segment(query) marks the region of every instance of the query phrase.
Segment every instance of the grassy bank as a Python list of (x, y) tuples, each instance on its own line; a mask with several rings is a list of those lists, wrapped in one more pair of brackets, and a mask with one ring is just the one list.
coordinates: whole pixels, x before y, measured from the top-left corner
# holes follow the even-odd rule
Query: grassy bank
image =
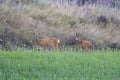
[(82, 54), (81, 52), (77, 51), (78, 52), (68, 51), (62, 51), (64, 52), (56, 51), (38, 51), (40, 52), (33, 50), (19, 50), (17, 51), (0, 51), (0, 79), (3, 80), (119, 80), (120, 78), (120, 51), (113, 52), (109, 51), (99, 52), (93, 52), (90, 54)]
[(44, 7), (42, 3), (47, 3), (47, 0), (35, 0), (35, 2), (33, 3), (28, 0), (29, 1), (23, 0), (22, 0), (23, 2), (17, 5), (13, 3), (11, 3), (7, 0), (7, 2), (1, 4), (0, 7), (0, 45), (2, 45), (2, 48), (12, 49), (22, 47), (33, 47), (35, 44), (35, 36), (38, 35), (37, 37), (41, 39), (43, 38), (50, 37), (56, 37), (60, 39), (62, 45), (66, 43), (70, 38), (75, 37), (75, 33), (77, 32), (80, 33), (80, 37), (81, 39), (90, 41), (94, 43), (95, 45), (96, 43), (98, 44), (102, 47), (107, 45), (111, 45), (113, 43), (120, 45), (120, 35), (119, 37), (120, 31), (120, 10), (117, 8), (112, 8), (103, 6), (91, 5), (78, 6), (62, 5), (58, 3), (56, 4), (44, 4)]

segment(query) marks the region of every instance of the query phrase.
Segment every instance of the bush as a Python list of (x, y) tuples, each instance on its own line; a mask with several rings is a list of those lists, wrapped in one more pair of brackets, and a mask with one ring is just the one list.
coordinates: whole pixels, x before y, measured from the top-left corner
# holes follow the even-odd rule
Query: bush
[(105, 28), (107, 23), (108, 23), (108, 21), (106, 17), (101, 15), (102, 16), (98, 16), (97, 19), (97, 23), (98, 25), (103, 24), (104, 29)]

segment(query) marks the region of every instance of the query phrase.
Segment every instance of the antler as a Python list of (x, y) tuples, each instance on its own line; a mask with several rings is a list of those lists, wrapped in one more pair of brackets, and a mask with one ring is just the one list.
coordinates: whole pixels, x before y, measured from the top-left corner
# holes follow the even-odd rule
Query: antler
[(80, 37), (78, 36), (81, 34), (76, 32), (76, 37)]

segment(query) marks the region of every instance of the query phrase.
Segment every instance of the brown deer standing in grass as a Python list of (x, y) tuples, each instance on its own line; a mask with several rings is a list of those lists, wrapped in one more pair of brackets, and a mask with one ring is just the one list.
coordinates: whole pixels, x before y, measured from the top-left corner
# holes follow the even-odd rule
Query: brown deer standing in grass
[(53, 50), (58, 49), (58, 44), (59, 46), (60, 40), (58, 38), (54, 37), (47, 38), (41, 39), (39, 39), (38, 35), (39, 37), (39, 30), (38, 32), (39, 28), (39, 22), (37, 22), (35, 27), (34, 32), (35, 41), (37, 44), (38, 45), (42, 48), (45, 49), (55, 49)]
[(41, 39), (37, 40), (38, 43), (42, 48), (47, 49), (45, 48), (49, 49), (48, 48), (56, 50), (54, 49), (58, 49), (58, 44), (59, 46), (60, 40), (58, 38), (52, 37), (54, 38), (49, 38)]
[(76, 33), (76, 40), (80, 45), (80, 46), (82, 49), (82, 51), (91, 51), (92, 50), (92, 46), (93, 46), (92, 42), (85, 40), (81, 40), (79, 36), (79, 33)]

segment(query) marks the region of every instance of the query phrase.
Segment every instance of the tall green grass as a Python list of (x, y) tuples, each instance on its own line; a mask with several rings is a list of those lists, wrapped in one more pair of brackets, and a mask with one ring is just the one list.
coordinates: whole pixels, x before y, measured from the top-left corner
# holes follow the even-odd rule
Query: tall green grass
[(45, 51), (27, 50), (19, 50), (17, 51), (0, 51), (0, 80), (120, 80), (120, 51), (115, 51), (114, 53), (110, 51), (99, 52), (96, 51), (89, 54), (87, 53), (82, 54), (82, 53), (78, 51), (74, 52), (76, 51)]

